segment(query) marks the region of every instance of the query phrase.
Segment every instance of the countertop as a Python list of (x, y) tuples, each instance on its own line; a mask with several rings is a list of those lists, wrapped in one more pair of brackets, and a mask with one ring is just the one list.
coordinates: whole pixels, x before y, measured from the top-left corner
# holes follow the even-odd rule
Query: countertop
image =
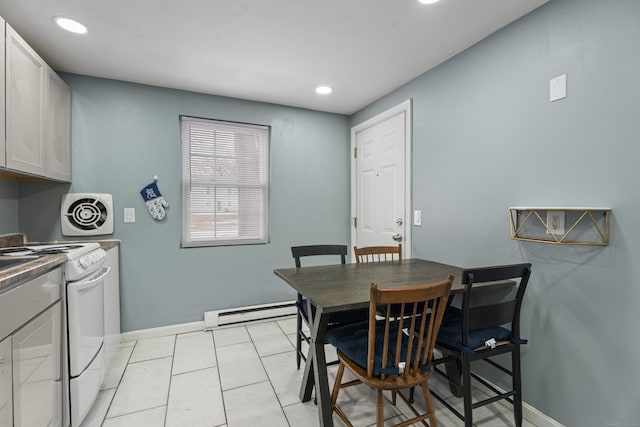
[(45, 255), (31, 262), (1, 271), (0, 272), (0, 293), (12, 287), (17, 284), (24, 282), (39, 276), (54, 268), (63, 264), (66, 260), (65, 254), (53, 254), (51, 255)]
[[(1, 271), (0, 272), (0, 293), (20, 283), (25, 282), (38, 276), (62, 264), (66, 261), (66, 257), (62, 254), (54, 254), (50, 255), (44, 255), (40, 258), (31, 262)], [(27, 245), (34, 242), (24, 243), (24, 235), (18, 234), (12, 235), (0, 236), (0, 247), (5, 247)], [(104, 240), (98, 242), (103, 250), (108, 250), (120, 245), (120, 240)], [(72, 243), (72, 241), (65, 241), (65, 243)]]

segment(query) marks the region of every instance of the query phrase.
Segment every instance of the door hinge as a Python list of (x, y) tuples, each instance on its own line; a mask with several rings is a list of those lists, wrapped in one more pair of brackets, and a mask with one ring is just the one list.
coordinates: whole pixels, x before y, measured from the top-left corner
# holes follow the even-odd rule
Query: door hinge
[(354, 217), (354, 228), (357, 228), (357, 217)]
[(357, 147), (354, 147), (354, 158), (357, 158)]

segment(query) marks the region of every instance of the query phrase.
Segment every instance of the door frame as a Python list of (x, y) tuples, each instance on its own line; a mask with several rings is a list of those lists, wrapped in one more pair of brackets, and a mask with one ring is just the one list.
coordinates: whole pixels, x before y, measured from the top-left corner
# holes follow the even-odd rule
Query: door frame
[[(412, 223), (411, 219), (412, 195), (412, 106), (411, 98), (351, 128), (351, 149), (350, 153), (351, 165), (351, 216), (350, 220), (351, 236), (351, 247), (356, 243), (356, 231), (355, 224), (357, 195), (356, 192), (356, 159), (354, 155), (356, 146), (356, 134), (366, 129), (376, 125), (388, 119), (404, 112), (405, 119), (404, 128), (405, 139), (404, 142), (404, 149), (405, 187), (404, 191), (405, 209), (404, 218), (405, 230), (403, 243), (403, 258), (411, 258), (412, 236)], [(352, 261), (356, 260), (355, 259), (352, 252)]]

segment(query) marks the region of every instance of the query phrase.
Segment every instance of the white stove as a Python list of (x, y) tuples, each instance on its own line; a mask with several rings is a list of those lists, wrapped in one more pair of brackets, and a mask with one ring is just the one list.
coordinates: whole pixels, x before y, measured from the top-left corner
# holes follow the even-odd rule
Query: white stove
[(110, 268), (102, 268), (107, 254), (98, 243), (90, 242), (70, 243), (65, 242), (50, 244), (30, 244), (20, 247), (0, 248), (0, 255), (11, 256), (65, 254), (67, 260), (64, 264), (66, 310), (63, 314), (63, 334), (66, 347), (63, 390), (66, 409), (65, 414), (72, 427), (78, 427), (87, 414), (97, 397), (106, 367), (104, 357), (104, 341), (105, 337), (104, 316), (104, 280), (110, 273)]
[(58, 254), (64, 254), (68, 261), (64, 264), (65, 275), (66, 282), (73, 282), (79, 280), (100, 269), (106, 256), (106, 252), (100, 248), (100, 244), (93, 242), (83, 242), (79, 243), (30, 244), (20, 247), (12, 247), (0, 249), (0, 255), (9, 256), (41, 255)]

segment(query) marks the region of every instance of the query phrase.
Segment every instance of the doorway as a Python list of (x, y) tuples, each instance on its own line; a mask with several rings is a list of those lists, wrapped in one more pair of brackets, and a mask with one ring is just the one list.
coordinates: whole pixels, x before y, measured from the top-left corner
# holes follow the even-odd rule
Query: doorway
[(352, 246), (395, 245), (403, 243), (403, 257), (407, 258), (411, 256), (411, 112), (411, 101), (408, 100), (356, 126), (351, 129), (351, 238)]

